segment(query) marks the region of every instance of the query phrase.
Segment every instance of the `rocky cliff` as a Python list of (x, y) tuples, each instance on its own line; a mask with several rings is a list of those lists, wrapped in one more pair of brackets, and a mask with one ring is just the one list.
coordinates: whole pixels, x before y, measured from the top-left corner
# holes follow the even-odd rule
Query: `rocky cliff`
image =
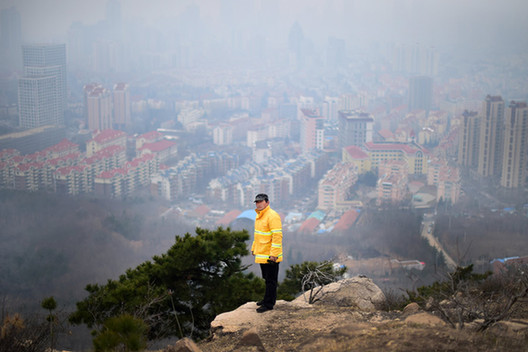
[[(401, 311), (388, 311), (381, 308), (386, 307), (385, 297), (380, 289), (369, 278), (355, 277), (325, 286), (319, 291), (308, 292), (291, 302), (278, 301), (274, 310), (260, 314), (256, 312), (256, 302), (248, 302), (235, 310), (218, 315), (211, 325), (211, 335), (209, 339), (196, 343), (188, 339), (181, 340), (176, 344), (167, 348), (166, 352), (273, 351), (300, 351), (304, 352), (339, 351), (528, 351), (528, 317), (499, 322), (484, 332), (477, 332), (478, 323), (466, 325), (463, 329), (453, 329), (432, 312), (423, 312), (415, 302), (411, 304)], [(310, 299), (315, 302), (310, 304)]]

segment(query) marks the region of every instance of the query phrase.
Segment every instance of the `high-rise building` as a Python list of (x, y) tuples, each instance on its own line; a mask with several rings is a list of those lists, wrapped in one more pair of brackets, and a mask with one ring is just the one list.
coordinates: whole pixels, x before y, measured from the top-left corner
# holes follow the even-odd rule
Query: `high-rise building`
[(490, 96), (488, 95), (482, 105), (482, 110), (480, 114), (479, 141), (479, 150), (477, 172), (479, 175), (484, 177), (499, 176), (502, 168), (501, 157), (502, 159), (502, 143), (504, 115), (504, 100), (499, 96)]
[(20, 14), (15, 7), (0, 10), (0, 64), (3, 68), (13, 70), (21, 67), (21, 50), (20, 48), (22, 43), (21, 28), (21, 21)]
[(323, 116), (329, 121), (337, 121), (339, 106), (339, 98), (337, 97), (330, 97), (326, 96), (324, 101), (323, 104)]
[(518, 102), (512, 101), (506, 109), (504, 117), (503, 151), (502, 154), (502, 169), (500, 183), (502, 187), (509, 188), (514, 188), (523, 187), (526, 185), (528, 157), (528, 107), (526, 102)]
[(88, 129), (93, 130), (101, 130), (110, 129), (113, 127), (112, 102), (112, 96), (109, 90), (98, 84), (89, 84), (84, 86), (86, 119)]
[(482, 102), (482, 109), (480, 113), (466, 111), (463, 116), (459, 143), (458, 160), (459, 164), (476, 170), (479, 177), (490, 178), (505, 188), (518, 188), (526, 186), (526, 179), (528, 175), (528, 106), (526, 102), (518, 102), (512, 101), (509, 106), (505, 108), (505, 103), (501, 96), (489, 96)]
[(288, 37), (288, 45), (289, 63), (291, 68), (297, 69), (302, 68), (305, 62), (304, 45), (304, 34), (300, 24), (296, 21), (290, 29)]
[(309, 109), (302, 109), (300, 138), (301, 148), (303, 152), (308, 152), (314, 150), (314, 149), (321, 150), (324, 148), (324, 117), (320, 115), (317, 109), (313, 110)]
[(314, 97), (305, 96), (301, 96), (296, 100), (297, 106), (297, 117), (300, 121), (302, 119), (303, 115), (304, 114), (302, 110), (305, 109), (312, 110), (316, 109), (316, 107)]
[(19, 116), (20, 126), (24, 128), (33, 128), (49, 124), (58, 125), (64, 125), (64, 113), (66, 105), (67, 94), (66, 77), (66, 50), (64, 44), (40, 44), (36, 45), (26, 45), (22, 46), (22, 53), (24, 72), (24, 77), (19, 80)]
[(130, 125), (131, 119), (131, 107), (129, 85), (125, 83), (119, 83), (114, 85), (113, 91), (114, 99), (114, 121), (115, 127), (119, 129), (123, 129)]
[(439, 57), (437, 50), (433, 47), (425, 47), (419, 43), (411, 44), (412, 45), (399, 43), (392, 46), (392, 56), (391, 61), (393, 70), (418, 75), (423, 75), (434, 76), (438, 75)]
[(474, 111), (466, 111), (463, 113), (458, 148), (458, 164), (466, 167), (473, 168), (477, 167), (479, 146), (479, 121), (478, 113)]
[(426, 76), (416, 76), (410, 78), (409, 83), (409, 111), (418, 110), (424, 110), (427, 112), (431, 109), (432, 105), (433, 87), (433, 78)]
[(63, 110), (65, 109), (67, 100), (67, 81), (66, 58), (66, 48), (65, 44), (33, 44), (31, 45), (23, 45), (22, 49), (24, 72), (25, 76), (37, 76), (50, 74), (56, 76), (58, 83), (60, 102)]
[(58, 90), (57, 81), (55, 76), (44, 76), (40, 77), (26, 77), (19, 79), (18, 85), (19, 109), (19, 123), (21, 128), (30, 129), (48, 125), (54, 125), (59, 126), (63, 124), (63, 113), (58, 102)]
[(366, 142), (371, 142), (373, 139), (373, 135), (374, 119), (372, 115), (368, 113), (356, 110), (344, 110), (339, 112), (339, 141), (340, 149), (353, 145), (359, 147), (363, 147)]
[(232, 144), (233, 138), (233, 128), (231, 124), (227, 124), (223, 123), (225, 124), (220, 124), (213, 129), (213, 143), (217, 145), (228, 145)]

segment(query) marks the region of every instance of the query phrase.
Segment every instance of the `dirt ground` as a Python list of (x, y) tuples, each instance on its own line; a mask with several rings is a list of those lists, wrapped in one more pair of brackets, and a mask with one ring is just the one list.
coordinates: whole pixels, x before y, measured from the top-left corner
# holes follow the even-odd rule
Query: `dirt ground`
[(445, 325), (436, 325), (429, 322), (405, 322), (407, 316), (400, 311), (388, 312), (380, 311), (369, 313), (362, 312), (349, 308), (321, 306), (310, 309), (303, 309), (287, 306), (264, 313), (268, 315), (266, 324), (256, 326), (257, 339), (242, 342), (244, 331), (214, 335), (198, 344), (202, 351), (212, 352), (235, 351), (239, 352), (252, 351), (316, 352), (369, 351), (528, 351), (528, 315), (526, 309), (528, 302), (524, 302), (522, 312), (513, 321), (517, 329), (513, 329), (509, 326), (498, 324), (484, 332), (478, 332), (470, 326), (460, 329), (455, 329)]

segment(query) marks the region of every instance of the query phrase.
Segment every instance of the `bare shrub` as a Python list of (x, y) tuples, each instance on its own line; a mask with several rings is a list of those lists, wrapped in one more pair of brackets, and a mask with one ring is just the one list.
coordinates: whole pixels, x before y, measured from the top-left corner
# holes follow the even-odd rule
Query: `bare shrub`
[(473, 274), (471, 265), (466, 267), (458, 267), (454, 272), (449, 274), (447, 280), (441, 282), (437, 282), (432, 285), (418, 288), (417, 292), (409, 292), (410, 299), (421, 304), (424, 309), (438, 314), (449, 324), (453, 327), (463, 328), (466, 323), (477, 321), (477, 329), (482, 332), (495, 323), (508, 318), (520, 298), (528, 297), (528, 278), (526, 265), (514, 265), (506, 267), (503, 272), (494, 274), (489, 273), (481, 274)]

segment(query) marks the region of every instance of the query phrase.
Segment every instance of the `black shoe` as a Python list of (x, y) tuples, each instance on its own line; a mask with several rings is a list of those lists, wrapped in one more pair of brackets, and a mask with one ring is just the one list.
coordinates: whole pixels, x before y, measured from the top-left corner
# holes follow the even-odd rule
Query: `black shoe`
[(270, 308), (266, 306), (263, 305), (261, 306), (260, 307), (256, 309), (257, 313), (263, 313), (270, 310), (273, 310), (273, 308)]
[(258, 306), (262, 306), (264, 302), (264, 301), (261, 300), (261, 301), (256, 302), (257, 307)]

